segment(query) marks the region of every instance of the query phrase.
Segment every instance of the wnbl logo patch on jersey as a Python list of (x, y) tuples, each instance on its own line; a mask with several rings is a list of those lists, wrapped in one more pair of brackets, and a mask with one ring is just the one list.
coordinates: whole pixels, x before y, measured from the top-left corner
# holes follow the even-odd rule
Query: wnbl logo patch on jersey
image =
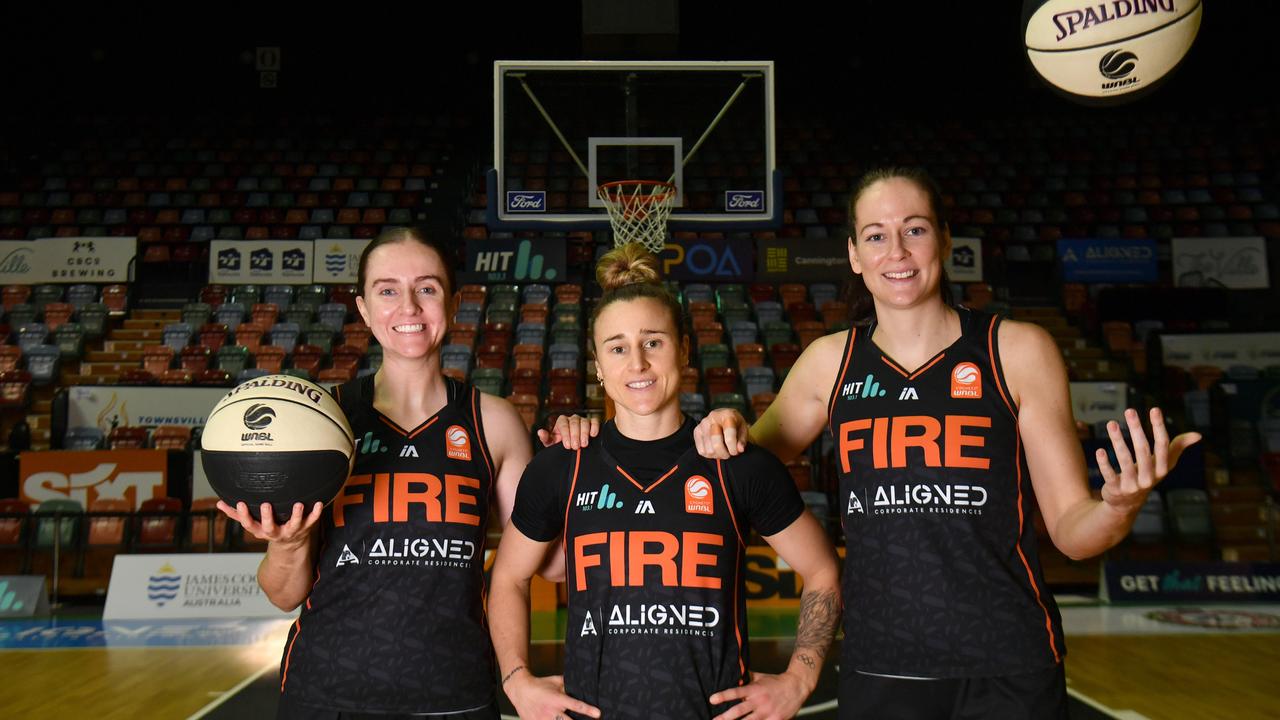
[(685, 497), (686, 513), (713, 515), (713, 505), (711, 484), (706, 478), (699, 475), (693, 475), (685, 482)]
[(470, 440), (467, 432), (461, 425), (453, 425), (448, 428), (445, 435), (446, 441), (446, 457), (453, 459), (467, 461), (472, 459)]
[(981, 371), (973, 362), (961, 362), (954, 367), (951, 374), (951, 398), (962, 398), (981, 399), (982, 393)]

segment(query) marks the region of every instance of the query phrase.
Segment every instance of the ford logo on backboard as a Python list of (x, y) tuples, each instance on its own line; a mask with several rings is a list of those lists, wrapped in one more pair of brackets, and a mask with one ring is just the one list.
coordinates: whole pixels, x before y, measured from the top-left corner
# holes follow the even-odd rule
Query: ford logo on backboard
[(758, 190), (731, 190), (725, 192), (725, 212), (762, 212), (764, 208), (764, 191)]
[(506, 195), (508, 212), (517, 213), (538, 213), (547, 212), (546, 191), (508, 191)]

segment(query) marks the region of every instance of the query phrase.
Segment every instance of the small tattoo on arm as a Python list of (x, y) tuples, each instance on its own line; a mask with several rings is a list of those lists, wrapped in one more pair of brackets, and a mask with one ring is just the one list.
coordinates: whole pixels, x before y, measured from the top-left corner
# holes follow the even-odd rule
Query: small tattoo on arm
[(503, 677), (501, 681), (501, 685), (505, 686), (505, 683), (520, 670), (524, 669), (525, 666), (521, 665), (511, 670), (507, 675)]
[(803, 654), (798, 656), (798, 659), (808, 667), (812, 669), (812, 668), (816, 667), (815, 661), (807, 655)]

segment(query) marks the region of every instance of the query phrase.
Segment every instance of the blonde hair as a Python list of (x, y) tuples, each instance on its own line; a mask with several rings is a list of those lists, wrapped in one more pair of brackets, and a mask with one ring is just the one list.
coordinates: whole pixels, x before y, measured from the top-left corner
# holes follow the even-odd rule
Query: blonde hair
[(658, 267), (658, 260), (643, 244), (632, 242), (618, 247), (601, 257), (596, 269), (596, 279), (601, 288), (607, 292), (632, 284), (660, 284), (660, 273)]
[(683, 320), (683, 311), (679, 300), (662, 284), (659, 259), (641, 243), (633, 242), (618, 247), (602, 256), (596, 267), (596, 280), (604, 292), (594, 309), (592, 315), (593, 324), (604, 308), (615, 302), (646, 298), (657, 301), (669, 311), (673, 325), (681, 338), (686, 335)]

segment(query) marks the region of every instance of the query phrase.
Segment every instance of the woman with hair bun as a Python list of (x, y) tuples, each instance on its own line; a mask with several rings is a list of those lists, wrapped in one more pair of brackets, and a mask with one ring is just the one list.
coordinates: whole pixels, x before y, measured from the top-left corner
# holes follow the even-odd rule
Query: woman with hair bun
[[(604, 294), (594, 309), (592, 343), (599, 379), (617, 409), (594, 443), (575, 451), (556, 446), (534, 457), (520, 482), (513, 513), (495, 560), (489, 597), (490, 626), (504, 689), (522, 718), (607, 717), (720, 718), (792, 718), (814, 687), (840, 612), (835, 555), (818, 523), (806, 510), (783, 464), (755, 446), (729, 460), (707, 460), (696, 453), (692, 421), (679, 408), (680, 374), (688, 362), (689, 346), (679, 302), (660, 284), (656, 258), (639, 244), (628, 244), (602, 257), (596, 273)], [(754, 528), (804, 580), (795, 650), (786, 671), (778, 675), (751, 672), (748, 654), (743, 565), (745, 542)], [(564, 540), (569, 601), (564, 676), (537, 677), (528, 670), (529, 621), (528, 588), (551, 543)]]

